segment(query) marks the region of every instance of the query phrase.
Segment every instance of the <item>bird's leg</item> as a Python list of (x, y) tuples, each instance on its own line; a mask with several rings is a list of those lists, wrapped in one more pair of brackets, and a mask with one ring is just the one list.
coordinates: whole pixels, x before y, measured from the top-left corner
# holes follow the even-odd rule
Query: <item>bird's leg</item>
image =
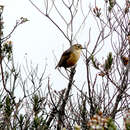
[(67, 74), (67, 76), (69, 76), (68, 71), (70, 74), (72, 69), (73, 70), (74, 68), (74, 74), (76, 71), (75, 67), (76, 69), (77, 64), (74, 65), (74, 66), (70, 68), (70, 70), (66, 68), (65, 69), (65, 70)]
[(73, 68), (77, 68), (75, 67), (78, 65), (76, 64), (71, 68), (72, 70), (74, 69), (74, 72), (75, 74), (76, 70), (76, 69)]

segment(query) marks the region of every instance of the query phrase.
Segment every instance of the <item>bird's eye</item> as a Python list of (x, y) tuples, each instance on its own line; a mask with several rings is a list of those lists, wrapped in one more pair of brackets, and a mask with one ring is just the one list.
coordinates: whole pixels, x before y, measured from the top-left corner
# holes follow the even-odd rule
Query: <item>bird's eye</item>
[(78, 48), (81, 48), (81, 45), (77, 45)]

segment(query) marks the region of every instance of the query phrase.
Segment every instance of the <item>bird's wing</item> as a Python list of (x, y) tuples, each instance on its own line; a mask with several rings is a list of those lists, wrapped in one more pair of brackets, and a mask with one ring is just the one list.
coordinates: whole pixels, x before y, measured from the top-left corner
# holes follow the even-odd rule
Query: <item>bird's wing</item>
[(64, 66), (66, 63), (66, 61), (69, 57), (71, 53), (70, 49), (67, 50), (63, 53), (59, 62), (57, 66), (56, 65), (56, 69), (58, 67)]
[(63, 56), (67, 56), (68, 57), (70, 55), (71, 51), (71, 49), (69, 49), (65, 51), (62, 55)]

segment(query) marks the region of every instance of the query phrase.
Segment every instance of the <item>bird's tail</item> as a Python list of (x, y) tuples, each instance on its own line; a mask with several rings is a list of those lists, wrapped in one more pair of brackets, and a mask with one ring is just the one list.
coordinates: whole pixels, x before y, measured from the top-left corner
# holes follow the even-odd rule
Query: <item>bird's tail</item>
[(58, 65), (54, 68), (57, 69)]

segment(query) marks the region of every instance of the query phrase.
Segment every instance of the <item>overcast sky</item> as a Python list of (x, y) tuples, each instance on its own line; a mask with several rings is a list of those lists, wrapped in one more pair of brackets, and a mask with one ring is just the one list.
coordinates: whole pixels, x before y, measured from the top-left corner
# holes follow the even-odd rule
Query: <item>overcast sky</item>
[[(12, 30), (15, 23), (20, 17), (24, 17), (28, 19), (29, 19), (29, 21), (19, 26), (12, 35), (11, 40), (13, 41), (14, 59), (16, 63), (23, 64), (25, 61), (25, 57), (27, 57), (28, 61), (33, 61), (34, 65), (38, 64), (41, 72), (43, 70), (46, 63), (47, 63), (48, 67), (47, 68), (47, 75), (49, 75), (53, 84), (54, 88), (56, 87), (59, 90), (65, 87), (63, 84), (65, 81), (67, 84), (67, 80), (64, 80), (64, 77), (58, 72), (59, 71), (54, 69), (57, 63), (53, 53), (54, 52), (59, 61), (60, 57), (64, 50), (68, 49), (69, 45), (68, 41), (67, 41), (58, 29), (45, 17), (41, 14), (32, 6), (28, 0), (0, 0), (0, 4), (4, 4), (4, 12), (3, 16), (4, 20), (4, 28), (5, 26), (4, 34), (5, 36)], [(81, 44), (86, 46), (89, 38), (89, 34), (88, 33), (91, 26), (91, 46), (89, 52), (94, 47), (92, 47), (95, 43), (99, 34), (97, 31), (98, 29), (95, 20), (92, 16), (92, 14), (89, 14), (85, 24), (80, 32), (76, 37), (74, 43), (77, 41)], [(81, 87), (83, 83), (86, 79), (85, 63), (84, 65), (83, 63), (83, 57), (81, 57), (76, 68), (77, 70), (75, 77), (76, 78), (78, 78), (77, 82)], [(106, 43), (103, 48), (97, 56), (101, 63), (103, 58), (107, 58), (106, 57), (110, 51), (112, 51), (111, 45), (107, 43), (110, 39), (104, 43)], [(87, 15), (88, 12), (90, 7), (94, 8), (95, 7), (95, 0), (88, 0), (83, 6), (86, 12)], [(43, 2), (43, 0), (33, 0), (40, 9), (44, 9)], [(103, 10), (100, 11), (104, 12), (103, 7), (104, 7), (103, 0), (100, 1), (96, 1), (97, 2), (97, 6)], [(75, 19), (79, 22), (77, 22), (75, 28), (80, 25), (81, 19), (82, 18), (80, 14), (79, 13), (78, 18)], [(64, 8), (59, 6), (63, 14), (67, 17), (66, 12), (62, 9)], [(54, 13), (54, 18), (59, 22), (59, 19), (57, 20), (57, 15), (56, 17)], [(58, 85), (60, 81), (61, 85)], [(57, 84), (57, 80), (59, 81)], [(116, 42), (116, 38), (115, 41), (113, 42)], [(60, 25), (62, 24), (61, 22)], [(85, 76), (80, 76), (83, 75)]]
[[(21, 17), (24, 17), (29, 19), (29, 21), (24, 24), (19, 26), (15, 31), (12, 36), (10, 40), (12, 40), (13, 44), (14, 56), (16, 63), (23, 64), (26, 56), (29, 62), (31, 60), (34, 64), (38, 64), (42, 70), (45, 65), (46, 62), (48, 65), (47, 69), (47, 73), (52, 79), (53, 85), (58, 87), (58, 89), (60, 89), (64, 88), (63, 83), (66, 82), (64, 79), (57, 70), (54, 69), (57, 63), (53, 54), (53, 52), (55, 53), (58, 60), (65, 49), (68, 49), (69, 45), (67, 41), (55, 26), (46, 18), (42, 15), (30, 4), (28, 0), (19, 0), (21, 1), (15, 0), (12, 1), (8, 0), (4, 1), (0, 0), (3, 5), (5, 6), (4, 8), (4, 12), (3, 16), (4, 20), (4, 26), (5, 28), (4, 33), (5, 37), (12, 29), (15, 24), (16, 20), (17, 20)], [(84, 45), (88, 38), (87, 34), (85, 34), (81, 32), (80, 36), (77, 36), (76, 41), (77, 39), (80, 44)], [(55, 80), (57, 81), (57, 77), (59, 81), (61, 81), (62, 86), (57, 86), (57, 83), (55, 85)], [(41, 1), (41, 3), (37, 3), (38, 6), (42, 8), (43, 3), (42, 0)], [(79, 63), (83, 64), (83, 59), (81, 58), (79, 62)], [(77, 71), (79, 70), (80, 71), (78, 68)]]

